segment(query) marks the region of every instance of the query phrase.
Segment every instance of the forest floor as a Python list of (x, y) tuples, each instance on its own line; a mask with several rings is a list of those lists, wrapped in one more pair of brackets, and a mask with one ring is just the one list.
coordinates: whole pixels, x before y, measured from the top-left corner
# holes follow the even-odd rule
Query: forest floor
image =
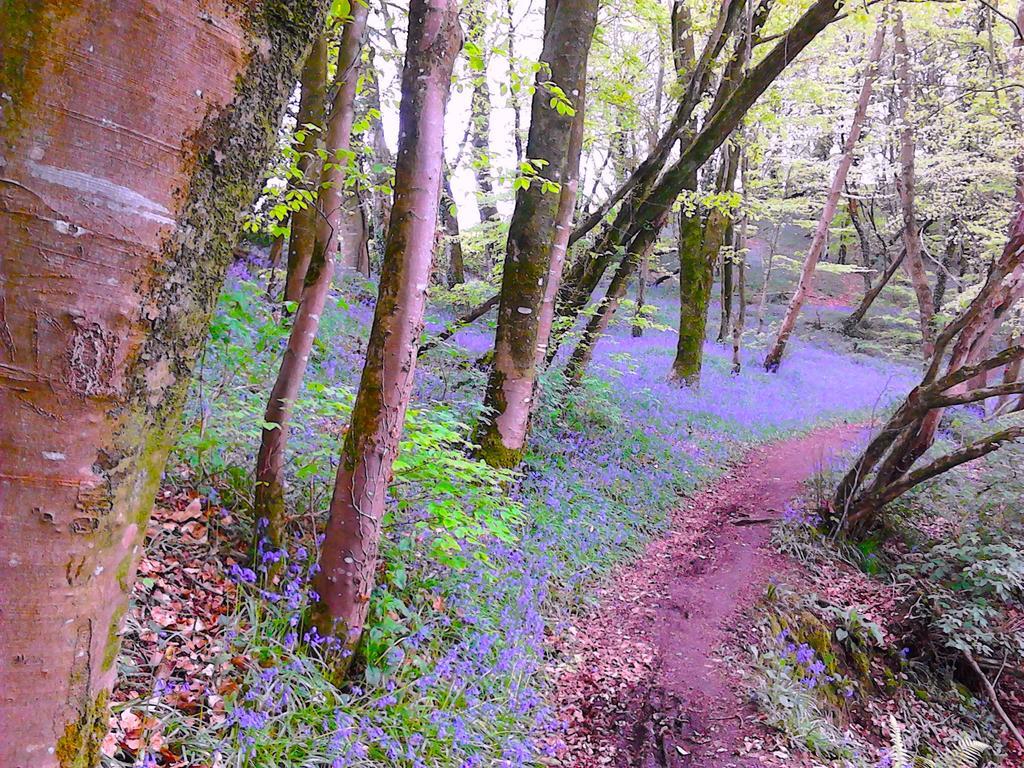
[(651, 543), (643, 555), (624, 569), (603, 589), (600, 605), (561, 635), (555, 668), (556, 702), (567, 725), (566, 750), (557, 764), (581, 768), (598, 765), (707, 768), (754, 768), (763, 764), (756, 751), (768, 740), (753, 705), (741, 694), (731, 666), (723, 660), (723, 649), (743, 642), (741, 614), (759, 599), (768, 585), (794, 564), (769, 548), (770, 526), (803, 491), (804, 482), (823, 468), (829, 457), (851, 446), (863, 429), (855, 424), (822, 427), (806, 435), (753, 448), (715, 484), (686, 501), (676, 512), (670, 534)]

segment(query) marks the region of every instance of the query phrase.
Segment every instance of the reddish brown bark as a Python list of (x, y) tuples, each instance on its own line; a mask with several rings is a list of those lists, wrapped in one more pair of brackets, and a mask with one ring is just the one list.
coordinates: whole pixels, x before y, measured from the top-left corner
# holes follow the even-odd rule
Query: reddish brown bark
[[(327, 35), (321, 34), (316, 37), (302, 70), (300, 100), (297, 116), (297, 129), (304, 132), (303, 139), (296, 149), (301, 155), (296, 165), (302, 176), (292, 182), (292, 187), (310, 196), (305, 207), (294, 211), (291, 216), (284, 300), (299, 303), (303, 284), (315, 244), (317, 215), (315, 206), (322, 162), (316, 150), (324, 145), (323, 129), (325, 117), (328, 46)], [(310, 125), (316, 128), (305, 128)]]
[(344, 29), (339, 50), (336, 91), (326, 129), (325, 141), (333, 154), (323, 168), (323, 182), (316, 206), (316, 232), (298, 299), (299, 303), (281, 364), (266, 409), (255, 473), (256, 487), (254, 514), (257, 521), (257, 538), (265, 535), (273, 549), (281, 547), (286, 520), (284, 465), (290, 414), (302, 383), (334, 272), (338, 233), (326, 212), (342, 204), (342, 185), (353, 126), (361, 44), (368, 14), (368, 6), (356, 2)]
[(195, 3), (176, 0), (84, 0), (77, 2), (13, 0), (0, 6), (0, 111), (0, 414), (0, 518), (4, 522), (0, 561), (0, 765), (29, 768), (82, 768), (98, 763), (98, 747), (107, 727), (106, 702), (115, 673), (121, 627), (152, 502), (178, 425), (187, 386), (237, 234), (238, 211), (250, 204), (268, 159), (273, 133), (312, 37), (323, 23), (325, 3), (293, 2), (209, 4), (199, 14)]
[(349, 428), (344, 441), (321, 554), (320, 569), (313, 584), (320, 599), (311, 613), (311, 622), (322, 635), (335, 638), (343, 645), (337, 670), (343, 672), (361, 636), (368, 612), (380, 542), (380, 524), (412, 386), (432, 259), (443, 164), (444, 119), (454, 61), (462, 42), (456, 0), (411, 0), (409, 15), (408, 45), (403, 72), (395, 191), (376, 307), (363, 370)]
[(894, 3), (893, 8), (895, 49), (899, 99), (900, 141), (900, 173), (897, 179), (897, 188), (900, 199), (904, 225), (903, 236), (906, 252), (904, 264), (918, 300), (923, 355), (926, 360), (931, 357), (934, 347), (934, 336), (933, 321), (935, 311), (932, 294), (922, 256), (921, 236), (916, 219), (915, 192), (915, 136), (909, 113), (912, 100), (912, 76), (902, 12)]
[[(1012, 223), (1010, 237), (1002, 254), (992, 266), (978, 295), (936, 338), (934, 354), (921, 381), (858, 458), (836, 489), (832, 504), (837, 513), (845, 516), (847, 527), (858, 531), (870, 526), (892, 488), (902, 487), (909, 479), (922, 477), (911, 471), (915, 463), (932, 444), (942, 411), (946, 407), (1024, 391), (1024, 384), (1017, 382), (1007, 385), (971, 390), (963, 386), (984, 372), (1012, 364), (1024, 355), (1024, 348), (1017, 344), (984, 361), (971, 361), (972, 351), (980, 355), (978, 343), (983, 342), (1016, 295), (1019, 299), (1024, 283), (1024, 208), (1018, 206)], [(954, 348), (947, 359), (945, 350)]]
[[(516, 466), (524, 453), (536, 372), (541, 312), (550, 279), (553, 253), (561, 252), (559, 228), (567, 216), (562, 195), (544, 191), (541, 183), (535, 179), (526, 189), (519, 189), (510, 226), (499, 304), (493, 363), (484, 400), (486, 412), (476, 431), (480, 457), (494, 466)], [(561, 89), (577, 111), (581, 110), (586, 64), (597, 18), (598, 0), (559, 0), (556, 7), (549, 2), (541, 61), (548, 65), (546, 72), (538, 73), (526, 155), (532, 161), (543, 161), (539, 174), (559, 184), (565, 183), (571, 165), (569, 155), (575, 117), (553, 108), (553, 93), (546, 83), (552, 82)], [(575, 184), (570, 189), (575, 204)]]
[(813, 285), (815, 269), (826, 246), (828, 236), (848, 174), (854, 159), (854, 153), (866, 118), (874, 83), (882, 53), (887, 21), (882, 17), (878, 21), (865, 68), (861, 90), (845, 141), (842, 154), (808, 251), (797, 287), (791, 299), (776, 338), (765, 359), (764, 368), (770, 372), (778, 372), (788, 340), (794, 329), (803, 304)]

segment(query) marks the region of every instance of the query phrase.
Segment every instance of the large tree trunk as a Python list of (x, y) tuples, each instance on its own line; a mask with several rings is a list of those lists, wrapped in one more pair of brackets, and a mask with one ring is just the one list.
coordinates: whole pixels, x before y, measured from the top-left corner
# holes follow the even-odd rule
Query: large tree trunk
[(408, 43), (403, 73), (394, 197), (378, 296), (364, 366), (348, 431), (343, 444), (318, 571), (313, 584), (319, 599), (309, 618), (320, 634), (341, 642), (337, 673), (343, 673), (359, 641), (368, 613), (381, 535), (381, 520), (411, 391), (431, 267), (443, 167), (444, 120), (454, 61), (462, 42), (456, 0), (410, 0)]
[[(368, 6), (356, 2), (352, 8), (352, 14), (344, 29), (339, 50), (335, 94), (326, 130), (326, 143), (332, 155), (324, 168), (320, 194), (315, 208), (317, 212), (316, 234), (298, 300), (299, 304), (281, 364), (267, 404), (256, 466), (255, 518), (257, 541), (265, 535), (272, 549), (281, 548), (286, 520), (284, 467), (290, 415), (299, 392), (313, 347), (334, 272), (338, 233), (331, 225), (327, 211), (341, 203), (340, 177), (344, 176), (354, 119), (361, 44), (368, 15)], [(336, 162), (345, 166), (340, 169), (332, 167)]]
[(316, 38), (304, 65), (300, 80), (301, 90), (297, 119), (297, 130), (303, 132), (303, 139), (296, 148), (300, 155), (297, 165), (301, 177), (292, 181), (290, 185), (306, 197), (305, 207), (296, 210), (291, 214), (284, 299), (295, 304), (300, 300), (303, 282), (309, 265), (316, 237), (316, 201), (320, 179), (322, 162), (316, 150), (324, 145), (322, 132), (325, 118), (328, 42), (326, 34), (320, 34)]
[(75, 3), (14, 0), (0, 5), (0, 112), (0, 455), (0, 515), (4, 529), (0, 573), (3, 614), (0, 624), (0, 766), (84, 768), (98, 763), (122, 625), (151, 507), (170, 446), (177, 435), (182, 403), (236, 237), (239, 211), (251, 204), (275, 138), (274, 132), (310, 42), (322, 28), (326, 2), (284, 1), (203, 5), (179, 1), (83, 0)]
[[(542, 305), (547, 289), (558, 230), (561, 195), (544, 191), (537, 180), (519, 191), (509, 231), (498, 313), (494, 358), (484, 400), (486, 412), (475, 433), (480, 457), (493, 466), (516, 466), (523, 456), (537, 366), (536, 357)], [(532, 161), (543, 160), (543, 176), (562, 185), (570, 168), (569, 153), (574, 115), (551, 107), (552, 91), (544, 84), (551, 80), (580, 109), (588, 55), (597, 18), (598, 0), (561, 0), (549, 3), (541, 61), (548, 65), (548, 71), (538, 74), (532, 109), (527, 155)]]
[(893, 5), (894, 32), (899, 100), (900, 141), (900, 173), (897, 179), (897, 188), (901, 204), (904, 225), (903, 236), (906, 253), (904, 264), (917, 297), (919, 309), (923, 356), (926, 360), (931, 357), (934, 345), (933, 319), (934, 315), (933, 297), (922, 257), (921, 234), (917, 225), (915, 205), (915, 140), (914, 129), (909, 120), (910, 107), (912, 100), (912, 86), (910, 60), (902, 13), (897, 5)]
[(853, 164), (854, 154), (866, 117), (884, 43), (886, 18), (879, 18), (864, 73), (859, 97), (836, 171), (805, 260), (797, 287), (792, 297), (775, 341), (765, 359), (764, 368), (770, 372), (778, 372), (788, 340), (794, 329), (803, 304), (813, 285), (814, 274), (821, 256), (825, 249), (830, 227), (834, 218), (849, 170)]

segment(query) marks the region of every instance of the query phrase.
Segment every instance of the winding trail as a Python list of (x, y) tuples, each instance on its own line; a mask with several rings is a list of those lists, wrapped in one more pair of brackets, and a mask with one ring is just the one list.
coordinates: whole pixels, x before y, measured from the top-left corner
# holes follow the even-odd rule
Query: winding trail
[(788, 502), (802, 494), (803, 484), (835, 454), (852, 445), (863, 427), (845, 424), (817, 429), (807, 435), (754, 448), (711, 487), (687, 500), (676, 513), (670, 535), (651, 543), (636, 562), (621, 570), (602, 592), (599, 607), (581, 619), (554, 643), (561, 660), (553, 665), (557, 707), (568, 725), (565, 751), (554, 764), (568, 768), (620, 767), (627, 768), (757, 768), (762, 762), (743, 754), (743, 736), (758, 734), (753, 707), (739, 697), (729, 663), (718, 655), (742, 628), (741, 613), (763, 594), (771, 578), (790, 566), (767, 546), (771, 527), (757, 522), (780, 517)]

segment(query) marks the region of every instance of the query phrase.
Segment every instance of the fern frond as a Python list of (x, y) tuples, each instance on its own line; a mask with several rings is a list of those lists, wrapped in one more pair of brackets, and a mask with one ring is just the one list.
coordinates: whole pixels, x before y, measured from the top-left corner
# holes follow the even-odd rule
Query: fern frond
[(977, 768), (990, 746), (973, 738), (968, 734), (961, 734), (956, 744), (941, 754), (935, 761), (935, 768)]

